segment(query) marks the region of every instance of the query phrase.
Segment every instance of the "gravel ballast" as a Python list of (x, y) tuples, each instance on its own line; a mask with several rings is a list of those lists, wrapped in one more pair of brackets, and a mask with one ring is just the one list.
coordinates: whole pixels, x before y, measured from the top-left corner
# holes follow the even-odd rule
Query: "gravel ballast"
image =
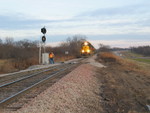
[(14, 112), (17, 113), (98, 113), (102, 112), (102, 109), (100, 103), (100, 98), (99, 93), (100, 95), (100, 88), (99, 90), (100, 85), (97, 80), (98, 79), (94, 76), (95, 74), (95, 67), (89, 64), (83, 64), (81, 65), (61, 79), (56, 83), (39, 95), (27, 104), (17, 111)]

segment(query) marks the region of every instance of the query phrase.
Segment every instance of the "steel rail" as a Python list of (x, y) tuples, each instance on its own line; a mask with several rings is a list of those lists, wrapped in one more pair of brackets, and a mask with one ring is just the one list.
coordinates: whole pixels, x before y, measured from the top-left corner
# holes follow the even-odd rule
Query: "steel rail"
[(20, 81), (24, 80), (37, 75), (42, 73), (45, 72), (55, 69), (59, 68), (58, 67), (54, 67), (43, 71), (38, 72), (25, 77), (23, 77), (15, 81), (11, 82), (1, 85), (0, 84), (0, 88), (7, 86)]
[[(17, 74), (25, 72), (30, 72), (31, 71), (38, 70), (46, 68), (52, 67), (52, 65), (48, 65), (48, 66), (41, 67), (39, 68), (29, 69), (23, 70), (16, 72), (4, 74), (0, 74), (0, 77), (8, 76), (12, 75), (10, 76)], [(54, 66), (56, 66), (55, 64)]]
[[(61, 72), (65, 71), (66, 69), (70, 68), (70, 66), (66, 66), (68, 67), (61, 69), (57, 71), (54, 71), (56, 72), (52, 74), (46, 78), (28, 87), (20, 91), (13, 95), (11, 95), (11, 96), (6, 98), (1, 101), (0, 100), (0, 105), (6, 102), (15, 97), (28, 90), (36, 86), (37, 85), (38, 85), (47, 80)], [(73, 64), (72, 68), (74, 66)]]
[[(5, 74), (0, 74), (0, 77), (8, 76), (12, 75), (10, 76), (17, 74), (25, 72), (30, 72), (31, 71), (38, 70), (51, 67), (54, 66), (56, 66), (62, 63), (57, 63), (59, 64), (53, 65), (43, 66), (43, 67), (31, 69), (27, 69), (16, 72), (9, 73)], [(72, 60), (67, 61), (64, 63), (68, 64), (67, 63), (75, 62)], [(77, 60), (75, 61), (79, 61), (83, 59), (81, 58)]]

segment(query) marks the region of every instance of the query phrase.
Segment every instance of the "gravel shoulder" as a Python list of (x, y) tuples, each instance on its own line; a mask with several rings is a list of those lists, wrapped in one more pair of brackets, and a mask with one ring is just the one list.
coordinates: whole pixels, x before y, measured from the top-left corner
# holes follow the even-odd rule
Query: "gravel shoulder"
[[(27, 104), (17, 111), (13, 111), (16, 113), (99, 113), (103, 111), (100, 104), (100, 97), (99, 93), (100, 93), (99, 87), (100, 85), (95, 76), (94, 77), (96, 70), (95, 72), (95, 67), (89, 64), (82, 64), (70, 73), (65, 76), (52, 86), (39, 95)], [(8, 112), (6, 111), (5, 111), (6, 113)]]

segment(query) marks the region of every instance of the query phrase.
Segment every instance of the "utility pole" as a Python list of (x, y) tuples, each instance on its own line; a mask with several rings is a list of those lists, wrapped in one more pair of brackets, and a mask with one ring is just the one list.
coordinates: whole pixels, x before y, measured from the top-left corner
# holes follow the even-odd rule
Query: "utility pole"
[(39, 41), (39, 64), (41, 64), (41, 41)]
[(49, 54), (47, 53), (46, 52), (45, 48), (46, 36), (45, 37), (46, 32), (46, 28), (44, 27), (40, 29), (42, 30), (41, 31), (44, 35), (42, 37), (42, 42), (44, 42), (40, 45), (43, 45), (44, 53), (42, 53), (42, 64), (48, 64), (49, 62)]

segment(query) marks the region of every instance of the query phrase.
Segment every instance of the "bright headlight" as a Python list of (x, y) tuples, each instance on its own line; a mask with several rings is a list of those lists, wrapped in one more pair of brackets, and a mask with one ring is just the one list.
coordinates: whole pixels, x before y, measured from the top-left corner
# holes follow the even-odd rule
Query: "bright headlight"
[(84, 53), (84, 50), (80, 51), (83, 53)]
[(88, 48), (87, 52), (90, 53), (90, 50)]
[(84, 42), (85, 47), (87, 44), (88, 46), (88, 42)]

